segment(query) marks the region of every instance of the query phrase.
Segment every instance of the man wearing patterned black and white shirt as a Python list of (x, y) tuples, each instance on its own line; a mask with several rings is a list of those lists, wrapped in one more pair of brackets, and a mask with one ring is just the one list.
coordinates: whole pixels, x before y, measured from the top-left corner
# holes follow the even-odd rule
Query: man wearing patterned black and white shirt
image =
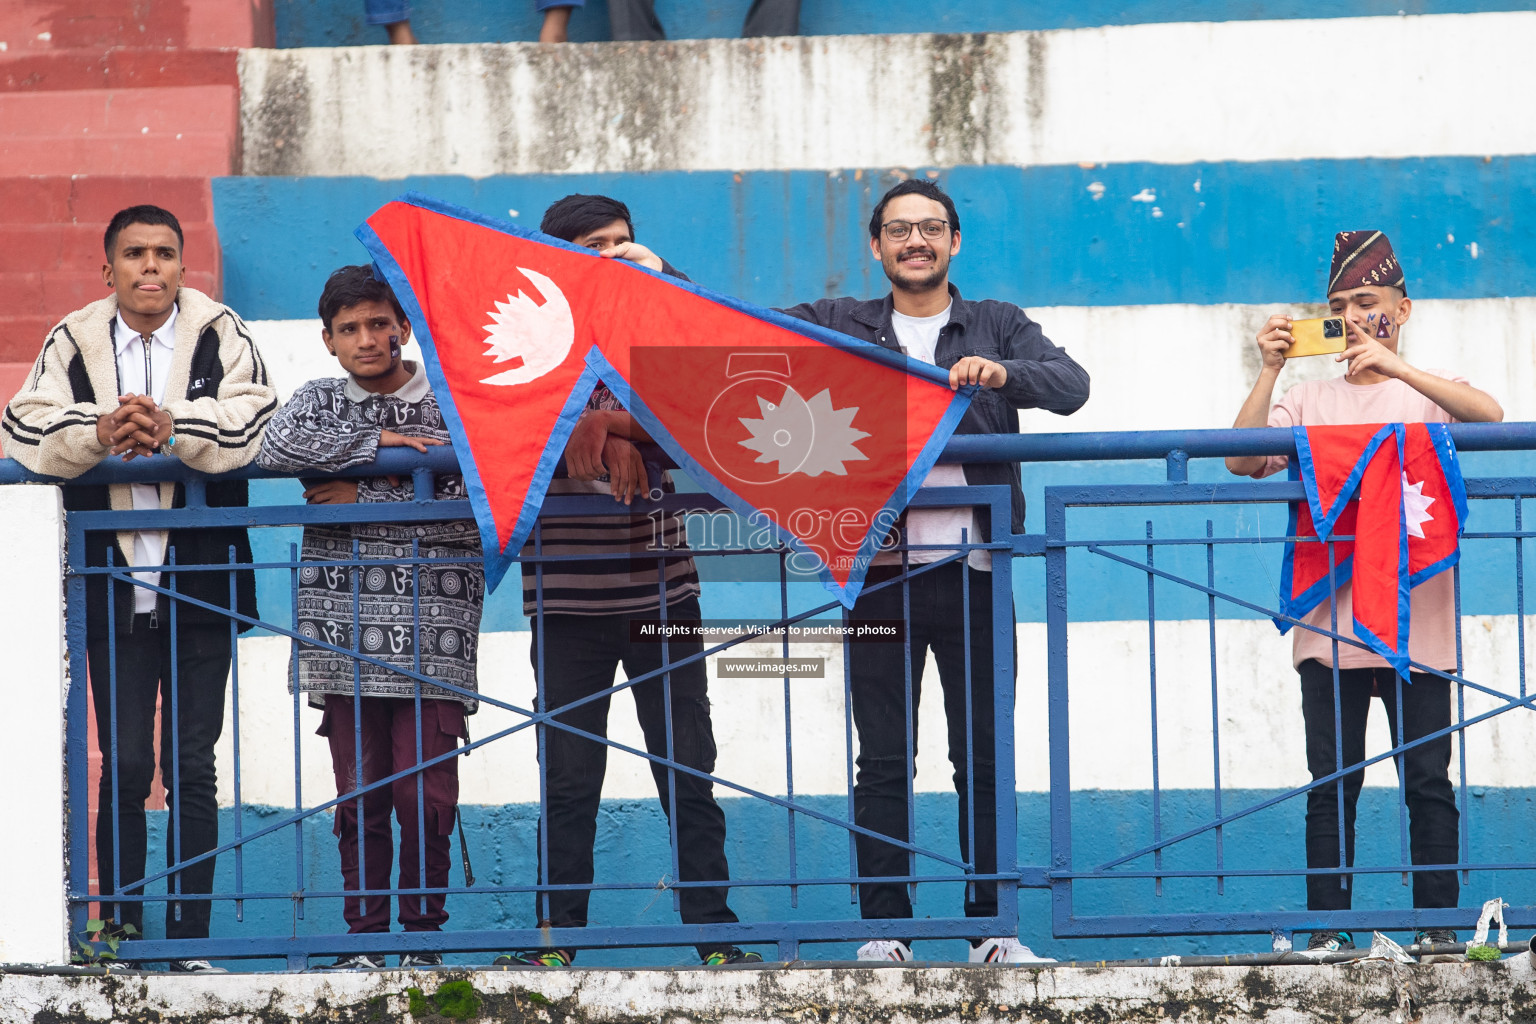
[[(476, 709), (478, 638), (485, 585), (478, 528), (469, 519), (407, 524), (376, 523), (305, 527), (297, 609), (299, 632), (339, 649), (361, 651), (367, 661), (327, 648), (299, 645), (298, 684), (325, 713), (318, 733), (329, 738), (338, 795), (453, 751), (466, 736), (465, 716)], [(323, 340), (349, 376), (314, 380), (301, 386), (272, 420), (257, 462), (283, 472), (334, 471), (373, 461), (381, 447), (406, 446), (423, 452), (450, 440), (423, 366), (401, 358), (411, 327), (391, 289), (363, 265), (333, 272), (319, 301)], [(447, 887), (458, 795), (457, 757), (419, 772), (412, 775), (336, 807), (336, 825), (345, 889), (391, 889), (393, 854), (391, 810), (400, 822), (400, 889)], [(308, 480), (304, 496), (310, 504), (412, 501), (415, 487), (408, 477)], [(443, 894), (399, 897), (398, 919), (406, 931), (439, 931), (448, 918)], [(346, 899), (343, 913), (352, 934), (389, 931), (390, 900), (386, 894)], [(462, 476), (453, 473), (436, 478), (436, 499), (465, 499)], [(383, 956), (358, 953), (338, 957), (336, 969), (383, 968)], [(440, 955), (421, 951), (401, 956), (402, 967), (436, 966)], [(323, 563), (352, 559), (355, 543), (359, 560), (381, 563), (364, 571)], [(402, 673), (410, 671), (443, 683), (443, 688)], [(362, 862), (359, 867), (358, 818), (363, 820)], [(420, 748), (417, 736), (417, 693), (420, 697)], [(403, 559), (444, 560), (415, 566)]]

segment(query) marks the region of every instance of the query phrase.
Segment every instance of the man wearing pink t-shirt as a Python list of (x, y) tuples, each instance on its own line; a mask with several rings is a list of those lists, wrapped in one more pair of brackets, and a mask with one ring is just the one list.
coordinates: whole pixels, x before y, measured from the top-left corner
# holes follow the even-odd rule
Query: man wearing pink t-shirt
[[(1447, 370), (1418, 370), (1397, 353), (1412, 308), (1401, 267), (1386, 236), (1378, 231), (1350, 231), (1337, 234), (1327, 291), (1331, 314), (1346, 319), (1351, 343), (1335, 360), (1349, 364), (1343, 377), (1295, 385), (1271, 408), (1272, 394), (1292, 340), (1290, 316), (1272, 315), (1257, 336), (1263, 367), (1233, 426), (1243, 428), (1406, 422), (1481, 422), (1502, 420), (1503, 412), (1496, 400)], [(1293, 662), (1300, 676), (1309, 773), (1315, 781), (1337, 771), (1336, 709), (1342, 732), (1342, 764), (1363, 762), (1366, 723), (1372, 694), (1383, 699), (1394, 746), (1450, 726), (1450, 681), (1428, 673), (1411, 672), (1405, 684), (1382, 658), (1359, 645), (1339, 643), (1336, 692), (1332, 638), (1313, 629), (1329, 630), (1333, 614), (1326, 602), (1312, 611), (1293, 635)], [(1449, 777), (1450, 735), (1407, 751), (1399, 761), (1410, 817), (1410, 848), (1413, 864), (1449, 864), (1457, 862), (1459, 818)], [(1411, 591), (1411, 661), (1434, 669), (1456, 670), (1453, 574), (1442, 572)], [(1339, 867), (1339, 790), (1323, 785), (1307, 792), (1306, 845), (1308, 868)], [(1454, 870), (1414, 872), (1414, 908), (1455, 907), (1459, 893)], [(1351, 875), (1319, 875), (1307, 877), (1308, 910), (1348, 910), (1351, 905)], [(1364, 774), (1359, 770), (1342, 779), (1346, 864), (1353, 865), (1355, 812)], [(1229, 457), (1225, 463), (1232, 473), (1260, 478), (1287, 468), (1286, 456)], [(1313, 932), (1307, 949), (1328, 951), (1354, 947), (1347, 932)], [(1347, 581), (1335, 593), (1340, 633), (1352, 619), (1351, 591)], [(1416, 942), (1437, 945), (1457, 941), (1449, 928), (1419, 931)]]

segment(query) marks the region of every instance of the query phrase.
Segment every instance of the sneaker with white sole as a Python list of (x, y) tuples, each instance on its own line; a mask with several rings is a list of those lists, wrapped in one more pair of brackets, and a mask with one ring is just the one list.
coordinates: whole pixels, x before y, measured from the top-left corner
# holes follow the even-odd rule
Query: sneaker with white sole
[(1058, 962), (1053, 958), (1043, 957), (1038, 955), (1014, 937), (1001, 937), (981, 940), (979, 944), (972, 945), (967, 959), (972, 963), (1011, 964), (1041, 964)]
[(1351, 933), (1340, 931), (1320, 931), (1311, 933), (1305, 952), (1315, 954), (1324, 954), (1336, 952), (1349, 951), (1356, 949)]
[(444, 966), (441, 955), (435, 952), (404, 953), (400, 956), (399, 963), (400, 968), (404, 970), (412, 970)]
[(315, 968), (322, 971), (345, 971), (376, 970), (386, 968), (385, 957), (381, 954), (373, 954), (359, 953), (339, 956), (334, 963)]
[(169, 973), (208, 974), (225, 974), (229, 973), (226, 969), (213, 966), (209, 961), (200, 959), (185, 959), (181, 960), (172, 960), (168, 962)]
[(913, 960), (911, 948), (907, 943), (899, 940), (873, 940), (861, 946), (856, 954), (859, 961), (885, 961), (905, 962)]

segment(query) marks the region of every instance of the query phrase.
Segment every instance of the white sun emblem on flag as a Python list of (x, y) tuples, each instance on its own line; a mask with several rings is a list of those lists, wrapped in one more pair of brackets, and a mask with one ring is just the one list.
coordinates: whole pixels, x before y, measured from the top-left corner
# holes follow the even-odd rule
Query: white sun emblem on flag
[(737, 443), (758, 453), (755, 463), (777, 462), (780, 475), (798, 472), (814, 477), (823, 473), (846, 475), (845, 462), (867, 460), (866, 456), (853, 443), (870, 435), (851, 426), (859, 407), (833, 409), (829, 389), (823, 390), (807, 402), (791, 387), (786, 386), (783, 398), (776, 404), (757, 396), (761, 418), (740, 418), (740, 423), (750, 431), (752, 437)]
[(538, 289), (544, 300), (538, 304), (520, 289), (505, 302), (493, 299), (496, 309), (487, 313), (493, 322), (482, 326), (486, 333), (483, 342), (495, 364), (516, 360), (513, 367), (483, 379), (482, 383), (503, 386), (523, 384), (536, 379), (557, 368), (565, 359), (573, 345), (575, 333), (572, 311), (562, 291), (546, 276), (525, 268), (518, 268), (519, 272)]
[(1422, 524), (1433, 521), (1434, 517), (1428, 511), (1429, 506), (1435, 502), (1436, 498), (1424, 496), (1422, 492), (1423, 481), (1410, 485), (1405, 472), (1402, 477), (1404, 516), (1408, 534), (1413, 537), (1424, 538)]

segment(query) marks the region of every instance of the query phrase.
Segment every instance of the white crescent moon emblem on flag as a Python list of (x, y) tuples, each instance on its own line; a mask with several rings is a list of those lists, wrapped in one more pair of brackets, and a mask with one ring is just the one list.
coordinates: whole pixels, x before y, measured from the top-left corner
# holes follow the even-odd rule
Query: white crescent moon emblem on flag
[(527, 383), (552, 371), (564, 361), (574, 343), (574, 323), (568, 300), (551, 279), (534, 271), (519, 267), (518, 271), (528, 279), (544, 297), (543, 305), (537, 304), (520, 290), (505, 302), (495, 301), (496, 310), (488, 313), (493, 322), (485, 325), (487, 353), (497, 363), (518, 360), (515, 367), (483, 379), (482, 383), (505, 386)]

